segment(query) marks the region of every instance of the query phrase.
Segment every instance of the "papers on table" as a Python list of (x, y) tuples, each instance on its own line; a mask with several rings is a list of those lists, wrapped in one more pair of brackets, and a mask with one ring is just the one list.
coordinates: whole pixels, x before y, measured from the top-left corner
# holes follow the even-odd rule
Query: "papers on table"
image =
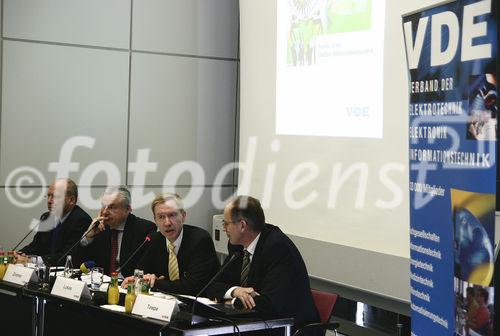
[[(198, 297), (196, 301), (197, 301), (203, 304), (210, 305), (216, 304), (218, 302), (216, 302), (204, 297)], [(193, 296), (180, 294), (179, 296), (185, 297), (193, 300), (196, 298)]]
[(116, 305), (102, 305), (99, 307), (106, 309), (118, 312), (125, 312), (125, 308), (124, 306)]
[[(91, 283), (91, 277), (90, 273), (88, 274), (82, 274), (81, 276), (81, 280), (85, 282), (88, 285), (92, 284)], [(103, 275), (103, 284), (109, 283), (111, 280), (111, 278), (109, 276), (105, 275)]]

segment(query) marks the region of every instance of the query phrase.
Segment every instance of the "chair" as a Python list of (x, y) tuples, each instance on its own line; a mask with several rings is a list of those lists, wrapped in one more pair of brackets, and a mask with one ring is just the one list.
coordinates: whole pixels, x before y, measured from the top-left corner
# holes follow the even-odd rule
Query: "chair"
[(326, 333), (326, 330), (332, 330), (337, 336), (337, 330), (335, 330), (339, 328), (339, 322), (330, 322), (330, 318), (333, 311), (333, 309), (338, 298), (338, 294), (334, 294), (317, 290), (311, 289), (312, 296), (320, 317), (320, 323), (314, 323), (308, 324), (302, 327), (295, 332), (292, 336), (298, 336), (307, 330), (322, 330)]

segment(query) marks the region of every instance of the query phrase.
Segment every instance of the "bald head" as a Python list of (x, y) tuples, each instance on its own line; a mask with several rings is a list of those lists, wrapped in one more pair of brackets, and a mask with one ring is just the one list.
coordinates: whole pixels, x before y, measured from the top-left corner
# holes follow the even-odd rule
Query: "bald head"
[(60, 218), (64, 217), (73, 209), (76, 204), (78, 195), (78, 190), (76, 185), (74, 181), (68, 178), (64, 179), (58, 179), (52, 182), (52, 183), (49, 187), (47, 194), (47, 207), (50, 212)]

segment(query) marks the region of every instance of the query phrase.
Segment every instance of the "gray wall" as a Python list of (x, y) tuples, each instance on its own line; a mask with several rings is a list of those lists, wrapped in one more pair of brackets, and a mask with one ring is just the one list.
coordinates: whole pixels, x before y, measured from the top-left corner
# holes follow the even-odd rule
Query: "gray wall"
[[(27, 232), (29, 223), (46, 209), (44, 196), (47, 184), (55, 178), (60, 157), (69, 157), (62, 149), (64, 144), (70, 147), (71, 160), (62, 166), (80, 186), (80, 205), (94, 217), (99, 204), (99, 196), (106, 184), (126, 184), (132, 187), (134, 213), (151, 220), (149, 203), (154, 194), (167, 189), (195, 199), (189, 208), (187, 222), (210, 229), (212, 215), (221, 211), (222, 200), (230, 196), (237, 181), (230, 172), (214, 184), (217, 174), (224, 165), (235, 160), (237, 123), (238, 49), (238, 0), (3, 0), (1, 44), (0, 207), (2, 217), (0, 244), (7, 249)], [(194, 179), (188, 173), (168, 175), (174, 165), (184, 161), (194, 161), (201, 170), (203, 179)]]

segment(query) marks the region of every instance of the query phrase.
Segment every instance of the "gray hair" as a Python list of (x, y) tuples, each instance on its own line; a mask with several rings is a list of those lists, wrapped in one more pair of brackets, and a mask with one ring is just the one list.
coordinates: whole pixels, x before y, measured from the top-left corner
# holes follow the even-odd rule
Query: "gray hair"
[(122, 185), (120, 186), (114, 186), (106, 188), (106, 189), (103, 194), (115, 194), (115, 193), (121, 196), (122, 202), (125, 207), (130, 207), (131, 205), (131, 196), (130, 192), (126, 186)]

